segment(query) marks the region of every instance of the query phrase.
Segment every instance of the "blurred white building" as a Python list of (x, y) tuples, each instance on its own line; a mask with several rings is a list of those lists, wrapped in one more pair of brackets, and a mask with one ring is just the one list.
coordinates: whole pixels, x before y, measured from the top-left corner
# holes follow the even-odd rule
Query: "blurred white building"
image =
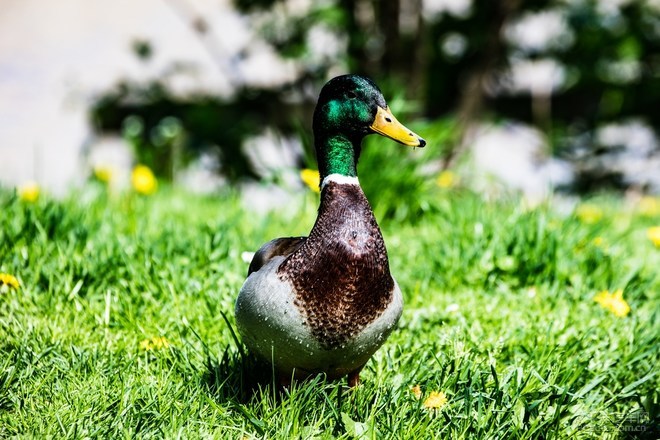
[[(60, 193), (84, 179), (87, 172), (81, 153), (86, 145), (96, 142), (87, 111), (94, 98), (124, 78), (138, 83), (156, 79), (165, 80), (171, 92), (182, 95), (200, 92), (230, 96), (238, 84), (247, 82), (262, 85), (284, 82), (296, 77), (296, 65), (279, 58), (249, 30), (249, 25), (233, 8), (230, 0), (117, 0), (113, 1), (65, 0), (54, 2), (35, 0), (3, 0), (0, 10), (0, 185), (12, 187), (34, 179), (49, 192)], [(154, 54), (146, 61), (138, 59), (132, 48), (136, 41), (148, 42)], [(171, 69), (175, 63), (183, 68)], [(118, 162), (125, 163), (125, 158), (118, 158)]]
[[(135, 83), (164, 82), (172, 94), (182, 96), (198, 93), (229, 97), (242, 85), (275, 86), (294, 80), (315, 57), (337, 60), (346, 48), (345, 38), (320, 24), (309, 32), (307, 44), (310, 56), (303, 60), (284, 60), (252, 29), (259, 24), (259, 16), (252, 21), (236, 12), (230, 0), (62, 0), (55, 2), (32, 0), (3, 0), (0, 9), (0, 185), (12, 187), (34, 180), (51, 193), (60, 193), (84, 180), (95, 162), (126, 172), (132, 163), (130, 147), (119, 137), (98, 137), (89, 118), (89, 107), (100, 94), (107, 92), (123, 79)], [(564, 15), (556, 10), (526, 14), (506, 26), (504, 36), (517, 54), (495, 83), (486, 86), (490, 94), (531, 94), (534, 117), (541, 123), (551, 118), (550, 96), (571, 82), (564, 66), (553, 58), (529, 59), (526, 54), (546, 47), (560, 48), (570, 46), (574, 40)], [(568, 163), (551, 159), (545, 135), (519, 123), (500, 127), (481, 126), (474, 129), (471, 145), (476, 173), (489, 176), (534, 198), (543, 197), (553, 185), (569, 181), (573, 173)], [(600, 128), (596, 139), (605, 146), (635, 140), (632, 147), (624, 145), (627, 157), (616, 150), (602, 162), (621, 172), (628, 183), (660, 191), (657, 141), (653, 132), (640, 121)], [(273, 169), (295, 163), (290, 153), (301, 146), (267, 131), (241, 146), (257, 169)], [(423, 16), (430, 21), (447, 14), (458, 18), (469, 16), (477, 4), (471, 0), (423, 0)], [(287, 0), (275, 11), (276, 16), (302, 17), (313, 5), (312, 0)], [(440, 42), (447, 56), (459, 57), (467, 50), (467, 39), (459, 33), (447, 34)], [(184, 175), (182, 180), (202, 189), (212, 177), (202, 172)], [(153, 55), (142, 60), (133, 52), (136, 42), (148, 43)]]

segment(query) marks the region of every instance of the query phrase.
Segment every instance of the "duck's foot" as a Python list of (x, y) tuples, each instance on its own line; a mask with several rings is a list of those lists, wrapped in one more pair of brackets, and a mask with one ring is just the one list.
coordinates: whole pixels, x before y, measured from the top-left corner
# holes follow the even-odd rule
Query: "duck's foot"
[(348, 374), (348, 385), (350, 388), (354, 388), (358, 386), (360, 383), (360, 377), (359, 375), (363, 367), (364, 366), (360, 366), (359, 368), (355, 370)]

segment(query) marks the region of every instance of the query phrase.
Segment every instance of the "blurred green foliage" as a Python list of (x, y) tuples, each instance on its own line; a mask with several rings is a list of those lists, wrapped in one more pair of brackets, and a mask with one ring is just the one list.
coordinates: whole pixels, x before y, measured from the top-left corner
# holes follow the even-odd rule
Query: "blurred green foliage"
[[(605, 123), (639, 117), (656, 130), (660, 125), (660, 113), (655, 110), (660, 99), (660, 12), (654, 2), (634, 1), (611, 4), (594, 0), (565, 1), (549, 0), (451, 3), (414, 1), (342, 0), (292, 4), (282, 0), (234, 0), (235, 7), (277, 53), (298, 63), (299, 76), (292, 82), (275, 86), (255, 87), (242, 83), (231, 97), (195, 96), (184, 100), (172, 96), (163, 83), (157, 82), (146, 87), (124, 82), (99, 99), (92, 113), (100, 131), (121, 131), (127, 117), (138, 116), (144, 125), (140, 135), (131, 139), (140, 157), (165, 178), (171, 175), (172, 160), (171, 145), (179, 145), (181, 162), (209, 150), (219, 157), (220, 170), (233, 182), (245, 177), (258, 177), (240, 147), (244, 140), (270, 126), (286, 135), (309, 130), (316, 93), (333, 72), (350, 72), (372, 76), (388, 97), (404, 97), (413, 106), (407, 116), (424, 120), (455, 118), (454, 134), (445, 140), (445, 162), (449, 162), (468, 124), (484, 118), (511, 119), (534, 124), (550, 137), (554, 152), (570, 158), (577, 149), (598, 150), (593, 132)], [(516, 64), (549, 60), (560, 66), (562, 79), (551, 91), (511, 90), (510, 68)], [(336, 55), (316, 56), (309, 37), (319, 27), (333, 35), (340, 49)], [(154, 137), (168, 118), (175, 118), (182, 133), (175, 143), (171, 138), (166, 149)], [(137, 56), (148, 59), (153, 52), (147, 41), (140, 41), (134, 47)], [(519, 28), (536, 31), (550, 35), (541, 43)]]

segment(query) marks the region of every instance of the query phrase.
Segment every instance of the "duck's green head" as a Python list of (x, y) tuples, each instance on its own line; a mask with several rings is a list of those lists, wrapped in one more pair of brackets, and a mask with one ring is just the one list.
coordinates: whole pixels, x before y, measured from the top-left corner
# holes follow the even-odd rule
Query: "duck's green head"
[(322, 178), (330, 174), (339, 174), (347, 176), (356, 176), (356, 164), (359, 157), (362, 139), (367, 135), (375, 133), (388, 137), (402, 144), (413, 147), (425, 147), (426, 141), (401, 124), (392, 114), (381, 92), (372, 80), (358, 75), (342, 75), (334, 78), (327, 83), (321, 91), (314, 115), (313, 125), (319, 169)]

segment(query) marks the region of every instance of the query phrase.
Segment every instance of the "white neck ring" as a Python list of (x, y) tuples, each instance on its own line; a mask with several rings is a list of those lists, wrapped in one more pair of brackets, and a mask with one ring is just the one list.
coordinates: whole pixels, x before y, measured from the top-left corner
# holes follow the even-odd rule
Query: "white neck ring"
[(357, 177), (347, 176), (340, 174), (335, 174), (328, 175), (324, 178), (321, 184), (321, 191), (329, 182), (333, 182), (338, 184), (342, 184), (359, 185), (359, 181)]

